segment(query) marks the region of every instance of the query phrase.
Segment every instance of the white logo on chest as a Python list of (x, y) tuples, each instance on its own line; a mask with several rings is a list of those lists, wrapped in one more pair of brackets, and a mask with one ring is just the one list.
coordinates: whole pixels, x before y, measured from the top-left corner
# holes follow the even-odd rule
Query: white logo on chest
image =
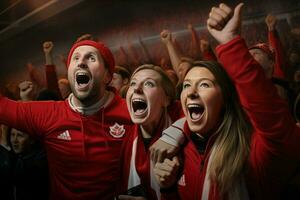
[(178, 185), (185, 186), (186, 186), (185, 177), (184, 173), (178, 181)]
[(67, 140), (71, 140), (71, 138), (68, 130), (66, 130), (66, 131), (62, 133), (57, 136), (58, 139)]
[(113, 124), (115, 125), (109, 127), (110, 130), (109, 131), (110, 135), (114, 137), (115, 138), (119, 138), (123, 137), (124, 133), (125, 135), (125, 130), (124, 125), (120, 125), (117, 123)]

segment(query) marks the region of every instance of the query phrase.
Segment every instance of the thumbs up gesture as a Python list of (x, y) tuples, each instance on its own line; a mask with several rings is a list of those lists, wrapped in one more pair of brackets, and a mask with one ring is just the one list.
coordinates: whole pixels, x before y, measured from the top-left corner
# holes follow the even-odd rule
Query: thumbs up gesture
[(212, 8), (207, 21), (207, 26), (208, 30), (213, 37), (221, 44), (224, 44), (230, 41), (238, 35), (240, 34), (241, 24), (241, 11), (244, 4), (242, 3), (238, 4), (233, 10), (225, 4), (221, 3), (218, 7), (214, 7)]

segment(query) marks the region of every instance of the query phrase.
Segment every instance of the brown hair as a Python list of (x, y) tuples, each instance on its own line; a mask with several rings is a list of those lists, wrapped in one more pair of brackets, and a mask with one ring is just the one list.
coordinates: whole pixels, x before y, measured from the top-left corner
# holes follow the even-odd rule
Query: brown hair
[(214, 150), (214, 155), (211, 155), (211, 163), (208, 167), (208, 176), (216, 185), (221, 195), (227, 194), (231, 197), (237, 194), (231, 194), (236, 192), (234, 188), (244, 172), (246, 162), (249, 156), (250, 148), (251, 125), (240, 103), (238, 95), (234, 85), (225, 71), (220, 64), (214, 61), (195, 61), (190, 69), (196, 67), (203, 67), (209, 70), (214, 76), (220, 88), (224, 102), (222, 115), (223, 118), (217, 130), (214, 134), (217, 134), (217, 138), (213, 146)]

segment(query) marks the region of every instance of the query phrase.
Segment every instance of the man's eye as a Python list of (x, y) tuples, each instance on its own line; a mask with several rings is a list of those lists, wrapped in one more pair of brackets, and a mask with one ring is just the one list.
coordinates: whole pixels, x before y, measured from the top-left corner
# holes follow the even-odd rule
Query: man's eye
[(97, 59), (93, 56), (90, 56), (89, 59), (90, 61), (95, 62), (96, 60)]

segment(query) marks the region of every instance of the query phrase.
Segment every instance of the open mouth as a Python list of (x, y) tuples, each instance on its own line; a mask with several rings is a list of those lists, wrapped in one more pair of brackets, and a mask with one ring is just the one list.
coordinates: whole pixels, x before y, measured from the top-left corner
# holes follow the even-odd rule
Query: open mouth
[(83, 88), (87, 86), (91, 78), (89, 74), (90, 73), (84, 72), (79, 72), (75, 75), (77, 86), (78, 84), (79, 88)]
[(132, 102), (132, 107), (135, 114), (138, 115), (144, 114), (147, 110), (147, 102), (145, 100), (141, 99), (133, 99)]
[(188, 108), (189, 114), (191, 119), (194, 120), (199, 120), (201, 117), (204, 111), (204, 107), (202, 105), (198, 104), (189, 104), (187, 108)]

